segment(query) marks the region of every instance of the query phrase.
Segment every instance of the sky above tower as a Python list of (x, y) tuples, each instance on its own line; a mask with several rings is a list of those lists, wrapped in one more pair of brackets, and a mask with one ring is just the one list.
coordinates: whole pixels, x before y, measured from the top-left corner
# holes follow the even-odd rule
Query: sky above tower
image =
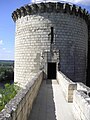
[(86, 5), (87, 7), (90, 3), (90, 0), (32, 0), (32, 2), (44, 2), (42, 1), (47, 2), (56, 2), (63, 1), (72, 3), (77, 4)]
[[(31, 3), (32, 2), (38, 2), (38, 1), (42, 2), (44, 1), (45, 3), (45, 0), (31, 0), (33, 1), (27, 0), (0, 0), (0, 6), (1, 4), (0, 9), (0, 60), (14, 60), (14, 50), (15, 46), (14, 48), (15, 40), (15, 23), (13, 21), (11, 16), (12, 12), (18, 8), (19, 8), (24, 5), (27, 4)], [(86, 8), (89, 12), (90, 14), (90, 0), (63, 0), (64, 1), (66, 2), (73, 3), (82, 7), (82, 8)], [(62, 1), (62, 0), (46, 0), (47, 2), (51, 1), (50, 2), (56, 1), (60, 2), (58, 1)]]

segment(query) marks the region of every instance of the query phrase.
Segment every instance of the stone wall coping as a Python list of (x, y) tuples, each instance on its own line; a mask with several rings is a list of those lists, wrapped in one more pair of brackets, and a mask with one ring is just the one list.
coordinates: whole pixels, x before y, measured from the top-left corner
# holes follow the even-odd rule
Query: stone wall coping
[(45, 13), (53, 13), (51, 12), (55, 13), (59, 13), (60, 12), (65, 13), (69, 13), (70, 15), (74, 14), (72, 15), (79, 16), (81, 18), (82, 18), (88, 23), (89, 18), (89, 14), (87, 10), (86, 12), (86, 9), (82, 9), (82, 8), (73, 4), (74, 5), (68, 4), (70, 3), (66, 3), (56, 2), (57, 3), (49, 2), (45, 3), (41, 2), (43, 3), (32, 4), (28, 4), (24, 6), (23, 5), (20, 9), (16, 9), (12, 14), (12, 17), (15, 22), (17, 19), (22, 17), (23, 15), (23, 17), (27, 15), (31, 15), (36, 14), (43, 13), (47, 12)]
[(70, 84), (77, 84), (71, 80), (65, 75), (60, 71), (58, 71), (61, 75), (62, 73), (63, 78)]
[(29, 82), (27, 84), (24, 89), (23, 87), (16, 95), (13, 99), (9, 101), (10, 102), (6, 104), (4, 109), (0, 112), (0, 120), (8, 120), (6, 119), (11, 120), (12, 120), (12, 115), (16, 113), (15, 112), (18, 108), (19, 104), (23, 101), (23, 98), (24, 100), (27, 93), (28, 95), (28, 91), (30, 91), (31, 90), (33, 85), (34, 85), (35, 81), (37, 81), (38, 77), (42, 74), (43, 71), (39, 71), (41, 72), (37, 72), (39, 73)]
[(81, 97), (83, 102), (84, 102), (84, 101), (88, 103), (89, 106), (90, 104), (90, 96), (88, 96), (88, 95), (85, 91), (81, 90), (74, 90), (74, 94), (76, 94)]
[(83, 83), (81, 82), (77, 82), (77, 90), (85, 90), (90, 92), (90, 88)]
[(77, 84), (69, 79), (69, 78), (60, 71), (57, 71), (57, 79), (62, 88), (63, 91), (66, 99), (68, 102), (73, 102), (73, 91), (77, 89)]
[(74, 90), (74, 94), (73, 97), (74, 95), (73, 104), (73, 114), (76, 119), (79, 119), (82, 120), (80, 119), (85, 120), (90, 120), (90, 98), (87, 94), (86, 91), (82, 90)]

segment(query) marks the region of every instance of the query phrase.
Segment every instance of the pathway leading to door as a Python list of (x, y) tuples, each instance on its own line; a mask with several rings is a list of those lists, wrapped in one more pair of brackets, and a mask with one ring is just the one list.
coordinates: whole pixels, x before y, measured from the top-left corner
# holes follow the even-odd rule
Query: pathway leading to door
[(49, 80), (45, 81), (45, 79), (42, 84), (38, 95), (35, 102), (34, 103), (33, 108), (30, 115), (29, 120), (75, 120), (72, 113), (72, 103), (67, 103), (63, 95), (63, 94), (62, 90), (60, 86), (57, 82), (58, 81), (54, 80), (49, 81), (51, 80), (47, 81)]

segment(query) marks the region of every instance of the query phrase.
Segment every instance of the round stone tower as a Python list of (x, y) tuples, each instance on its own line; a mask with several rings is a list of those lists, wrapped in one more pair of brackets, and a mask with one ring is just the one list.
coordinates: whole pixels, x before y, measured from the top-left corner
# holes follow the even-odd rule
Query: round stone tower
[[(45, 71), (46, 77), (50, 78), (50, 74), (54, 74), (54, 76), (52, 75), (54, 78), (55, 76), (57, 68), (61, 71), (71, 79), (74, 81), (79, 81), (85, 83), (86, 83), (86, 78), (87, 58), (88, 34), (88, 13), (85, 9), (81, 9), (81, 7), (76, 7), (75, 5), (71, 5), (66, 3), (53, 3), (49, 2), (47, 3), (29, 4), (18, 9), (12, 13), (12, 17), (13, 19), (16, 23), (15, 46), (15, 79), (14, 77), (15, 82), (19, 82), (22, 86), (26, 84), (37, 72), (43, 69)], [(54, 70), (50, 73), (50, 69), (50, 68)]]

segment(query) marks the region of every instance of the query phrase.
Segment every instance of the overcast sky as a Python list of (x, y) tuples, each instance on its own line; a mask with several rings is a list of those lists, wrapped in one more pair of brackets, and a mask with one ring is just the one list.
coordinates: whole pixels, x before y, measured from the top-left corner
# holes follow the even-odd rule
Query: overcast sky
[[(31, 1), (29, 0), (0, 0), (0, 60), (14, 60), (14, 50), (15, 34), (15, 24), (12, 19), (11, 16), (12, 12), (15, 10), (17, 9), (15, 8), (20, 8), (22, 6), (26, 4), (31, 3)], [(90, 14), (90, 0), (62, 0), (65, 1), (76, 4), (82, 6), (82, 7), (87, 9), (89, 12)], [(38, 0), (32, 0), (32, 2), (34, 1), (38, 1)], [(52, 0), (47, 0), (50, 1), (54, 1)], [(43, 1), (44, 0), (40, 0), (39, 1)], [(57, 0), (53, 0), (55, 1)]]

